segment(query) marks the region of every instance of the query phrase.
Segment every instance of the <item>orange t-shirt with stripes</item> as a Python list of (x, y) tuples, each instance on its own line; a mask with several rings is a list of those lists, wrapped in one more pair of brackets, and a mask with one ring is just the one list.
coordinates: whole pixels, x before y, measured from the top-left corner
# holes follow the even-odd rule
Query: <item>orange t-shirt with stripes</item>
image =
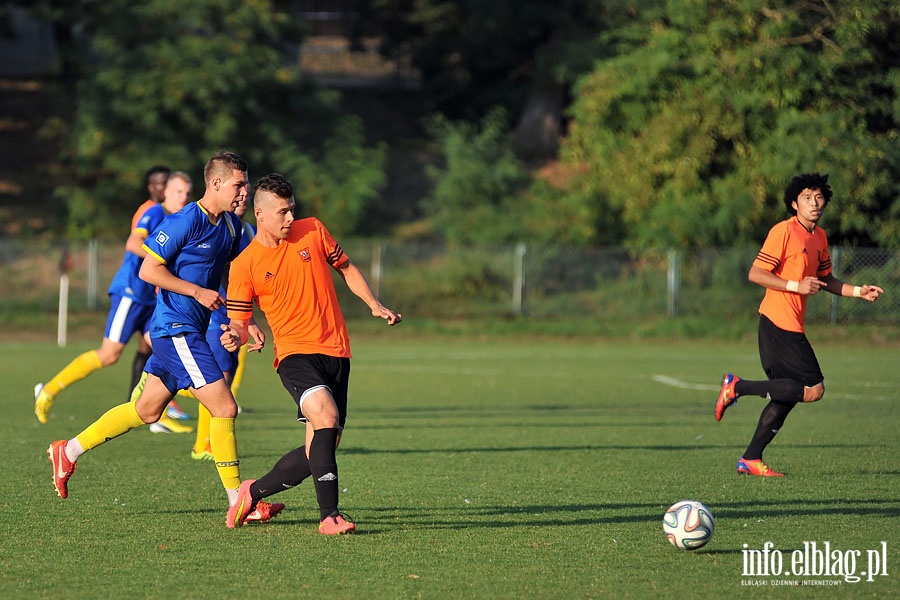
[(314, 217), (293, 221), (289, 237), (273, 248), (264, 246), (254, 239), (231, 264), (226, 304), (229, 318), (248, 319), (252, 316), (252, 307), (254, 300), (265, 315), (274, 337), (275, 368), (285, 357), (296, 354), (322, 354), (335, 357), (351, 357), (349, 338), (332, 279), (331, 268), (335, 269), (349, 260), (339, 245), (321, 222)]
[[(771, 272), (784, 279), (799, 281), (809, 276), (824, 277), (832, 273), (832, 264), (828, 249), (827, 236), (823, 229), (816, 227), (810, 233), (796, 218), (792, 217), (773, 226), (752, 265)], [(769, 318), (776, 326), (787, 331), (804, 332), (804, 324), (807, 295), (767, 288), (758, 312)]]

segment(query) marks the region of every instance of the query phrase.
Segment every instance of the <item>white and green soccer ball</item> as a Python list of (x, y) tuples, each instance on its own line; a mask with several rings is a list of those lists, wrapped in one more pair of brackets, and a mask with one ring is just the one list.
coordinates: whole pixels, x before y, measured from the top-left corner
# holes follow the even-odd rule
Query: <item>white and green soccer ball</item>
[(684, 500), (674, 504), (668, 508), (663, 519), (663, 529), (669, 542), (677, 548), (687, 550), (694, 550), (707, 544), (711, 539), (715, 529), (715, 522), (712, 512), (701, 502), (694, 500)]

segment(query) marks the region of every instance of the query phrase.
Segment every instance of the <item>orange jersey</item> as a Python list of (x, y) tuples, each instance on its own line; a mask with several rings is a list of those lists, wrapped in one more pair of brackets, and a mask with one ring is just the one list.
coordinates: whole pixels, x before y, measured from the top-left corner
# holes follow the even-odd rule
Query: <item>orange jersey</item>
[(130, 231), (133, 231), (136, 227), (141, 218), (146, 211), (157, 204), (154, 200), (150, 199), (141, 204), (135, 212), (132, 218), (131, 228)]
[(229, 318), (248, 319), (252, 316), (252, 302), (256, 302), (265, 315), (274, 337), (275, 368), (285, 357), (296, 354), (323, 354), (335, 357), (351, 357), (349, 338), (332, 279), (331, 268), (336, 268), (350, 260), (319, 219), (307, 218), (293, 222), (290, 236), (274, 248), (265, 247), (254, 239), (231, 264), (226, 304)]
[[(794, 216), (773, 226), (752, 265), (771, 272), (784, 279), (799, 281), (809, 276), (822, 277), (828, 276), (832, 271), (832, 265), (829, 253), (826, 233), (818, 226), (810, 233)], [(769, 318), (776, 326), (787, 331), (804, 332), (804, 322), (807, 296), (795, 293), (767, 288), (758, 312)]]

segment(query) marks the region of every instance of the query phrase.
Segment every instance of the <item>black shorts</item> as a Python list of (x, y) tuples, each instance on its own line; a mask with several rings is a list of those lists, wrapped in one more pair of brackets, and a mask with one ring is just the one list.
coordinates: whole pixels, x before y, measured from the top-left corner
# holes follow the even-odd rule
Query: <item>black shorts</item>
[(339, 412), (339, 427), (343, 428), (346, 423), (350, 359), (333, 357), (320, 354), (299, 354), (289, 356), (280, 362), (277, 371), (284, 386), (292, 396), (298, 407), (298, 420), (305, 422), (306, 418), (302, 412), (302, 401), (308, 393), (323, 387), (328, 388)]
[(792, 379), (800, 382), (807, 387), (812, 387), (823, 382), (824, 378), (815, 354), (806, 336), (802, 333), (786, 331), (778, 327), (764, 315), (760, 315), (758, 335), (759, 353), (763, 369), (770, 380), (783, 378)]

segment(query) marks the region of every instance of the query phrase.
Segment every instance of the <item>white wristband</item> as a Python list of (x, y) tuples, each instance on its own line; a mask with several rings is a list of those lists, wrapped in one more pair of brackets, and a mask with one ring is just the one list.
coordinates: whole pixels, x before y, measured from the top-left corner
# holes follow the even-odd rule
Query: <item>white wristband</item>
[(788, 280), (786, 283), (786, 290), (790, 292), (794, 292), (794, 293), (798, 292), (799, 286), (799, 281), (792, 280)]
[(862, 287), (860, 286), (854, 286), (852, 294), (853, 297), (861, 297), (862, 295)]

